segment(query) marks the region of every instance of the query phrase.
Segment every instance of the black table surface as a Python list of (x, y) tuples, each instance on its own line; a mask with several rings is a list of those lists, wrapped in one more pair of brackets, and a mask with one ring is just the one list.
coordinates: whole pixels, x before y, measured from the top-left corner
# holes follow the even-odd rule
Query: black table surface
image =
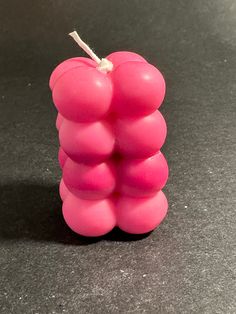
[[(234, 0), (133, 1), (90, 0), (84, 1), (44, 1), (2, 1), (0, 13), (0, 105), (0, 193), (1, 197), (0, 216), (0, 313), (43, 313), (236, 313), (236, 214), (236, 181), (236, 76), (236, 6)], [(58, 187), (61, 174), (57, 160), (58, 140), (55, 125), (56, 111), (52, 104), (48, 83), (49, 76), (56, 64), (67, 58), (84, 54), (66, 34), (76, 28), (101, 57), (118, 50), (128, 50), (140, 53), (163, 72), (167, 83), (167, 95), (161, 110), (168, 123), (168, 137), (163, 149), (170, 167), (170, 178), (164, 190), (169, 199), (169, 215), (160, 227), (146, 237), (128, 236), (116, 230), (101, 239), (90, 240), (77, 236), (68, 229), (62, 218)]]

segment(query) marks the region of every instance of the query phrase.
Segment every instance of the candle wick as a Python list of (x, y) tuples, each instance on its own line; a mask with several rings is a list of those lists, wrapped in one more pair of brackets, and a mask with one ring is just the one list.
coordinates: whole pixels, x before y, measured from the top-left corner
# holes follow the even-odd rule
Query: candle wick
[(109, 72), (113, 69), (113, 65), (112, 62), (105, 58), (100, 59), (93, 51), (81, 38), (76, 31), (72, 31), (74, 32), (69, 33), (69, 37), (70, 35), (80, 47), (98, 64), (98, 68), (100, 71)]

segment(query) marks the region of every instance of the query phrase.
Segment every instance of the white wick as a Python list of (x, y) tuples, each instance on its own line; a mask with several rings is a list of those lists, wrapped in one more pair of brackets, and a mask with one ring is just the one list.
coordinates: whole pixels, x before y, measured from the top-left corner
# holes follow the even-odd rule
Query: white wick
[(113, 66), (112, 62), (104, 58), (100, 59), (93, 51), (80, 37), (76, 31), (72, 31), (74, 32), (69, 33), (69, 37), (70, 35), (80, 47), (98, 64), (98, 69), (105, 72), (109, 72), (112, 71), (113, 67)]

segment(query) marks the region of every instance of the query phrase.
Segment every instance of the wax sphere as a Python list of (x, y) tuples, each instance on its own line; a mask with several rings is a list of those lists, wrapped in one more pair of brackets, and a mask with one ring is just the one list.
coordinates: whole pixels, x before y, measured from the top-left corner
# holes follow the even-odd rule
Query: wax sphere
[(63, 169), (65, 162), (68, 157), (67, 155), (61, 147), (60, 146), (58, 154), (58, 158), (59, 164), (61, 169)]
[(115, 211), (113, 203), (108, 199), (98, 200), (94, 201), (81, 199), (77, 197), (70, 193), (66, 198), (63, 204), (63, 215), (66, 222), (71, 229), (75, 232), (81, 235), (89, 237), (94, 237), (101, 236), (107, 233), (113, 229), (116, 223)]
[(72, 160), (68, 158), (65, 163), (63, 170), (63, 179), (68, 189), (74, 194), (84, 199), (100, 199), (105, 198), (110, 195), (113, 191), (115, 187), (116, 180), (115, 179), (115, 172), (113, 166), (110, 162), (105, 162), (98, 164), (89, 164), (77, 163)]
[(113, 66), (113, 70), (119, 65), (123, 63), (131, 61), (142, 62), (147, 62), (143, 57), (133, 52), (123, 51), (120, 51), (112, 53), (105, 58), (112, 62)]
[(166, 137), (167, 129), (165, 121), (162, 115), (159, 111), (155, 111), (155, 112), (148, 116), (136, 118), (117, 119), (115, 123), (115, 135), (117, 142), (117, 150), (125, 156), (135, 158), (143, 158), (148, 157), (154, 154), (159, 151), (162, 146), (164, 142)]
[(70, 193), (67, 187), (66, 187), (64, 182), (63, 179), (61, 179), (59, 187), (59, 193), (62, 200), (63, 202), (65, 199), (69, 194)]
[(121, 160), (117, 170), (119, 181), (119, 190), (122, 194), (134, 197), (144, 197), (153, 195), (163, 188), (165, 186), (168, 176), (168, 166), (165, 158), (161, 152), (160, 152), (148, 158), (144, 159), (125, 159)]
[(91, 59), (82, 57), (78, 57), (74, 58), (71, 58), (64, 61), (57, 66), (52, 73), (50, 77), (49, 85), (51, 89), (51, 91), (54, 87), (56, 82), (63, 74), (69, 70), (80, 66), (91, 67), (95, 67), (97, 66), (96, 62)]
[(156, 228), (162, 221), (166, 215), (168, 207), (167, 199), (162, 191), (160, 191), (152, 197), (146, 198), (133, 198), (125, 196), (121, 196), (117, 203), (116, 214), (117, 212), (117, 223), (120, 229), (126, 232), (136, 234), (141, 234), (149, 232)]
[(59, 138), (60, 144), (63, 149), (70, 158), (76, 161), (81, 162), (97, 162), (102, 161), (109, 157), (113, 151), (115, 141), (112, 128), (109, 123), (104, 121), (100, 121), (89, 123), (76, 123), (69, 121), (65, 119), (62, 124), (59, 133)]
[(127, 116), (131, 117), (147, 115), (159, 108), (164, 98), (165, 92), (165, 82), (163, 77), (159, 70), (150, 64), (142, 62), (136, 62), (126, 62), (120, 65), (112, 71), (111, 76), (114, 87), (113, 98), (113, 109), (120, 117)]
[(82, 66), (71, 69), (65, 73), (57, 80), (53, 90), (53, 101), (59, 112), (67, 119), (77, 122), (87, 122), (99, 120), (109, 112), (112, 96), (112, 84), (110, 78), (104, 73), (95, 68)]

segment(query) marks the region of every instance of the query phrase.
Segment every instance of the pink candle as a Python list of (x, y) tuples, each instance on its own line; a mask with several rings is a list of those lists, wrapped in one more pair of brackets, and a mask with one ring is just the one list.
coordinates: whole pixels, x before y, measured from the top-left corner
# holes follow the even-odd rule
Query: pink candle
[(167, 212), (168, 205), (165, 195), (161, 190), (166, 183), (168, 176), (168, 168), (166, 160), (160, 150), (165, 140), (167, 130), (165, 121), (158, 109), (163, 101), (165, 93), (165, 81), (160, 71), (136, 53), (128, 52), (114, 52), (101, 61), (79, 37), (75, 31), (70, 34), (77, 42), (93, 59), (85, 58), (74, 58), (66, 60), (57, 66), (50, 78), (50, 86), (54, 103), (58, 111), (56, 124), (59, 134), (60, 147), (58, 157), (63, 174), (60, 186), (60, 193), (63, 203), (63, 215), (66, 222), (73, 231), (84, 236), (100, 236), (106, 234), (116, 226), (129, 233), (140, 234), (149, 232), (158, 226), (164, 218)]

